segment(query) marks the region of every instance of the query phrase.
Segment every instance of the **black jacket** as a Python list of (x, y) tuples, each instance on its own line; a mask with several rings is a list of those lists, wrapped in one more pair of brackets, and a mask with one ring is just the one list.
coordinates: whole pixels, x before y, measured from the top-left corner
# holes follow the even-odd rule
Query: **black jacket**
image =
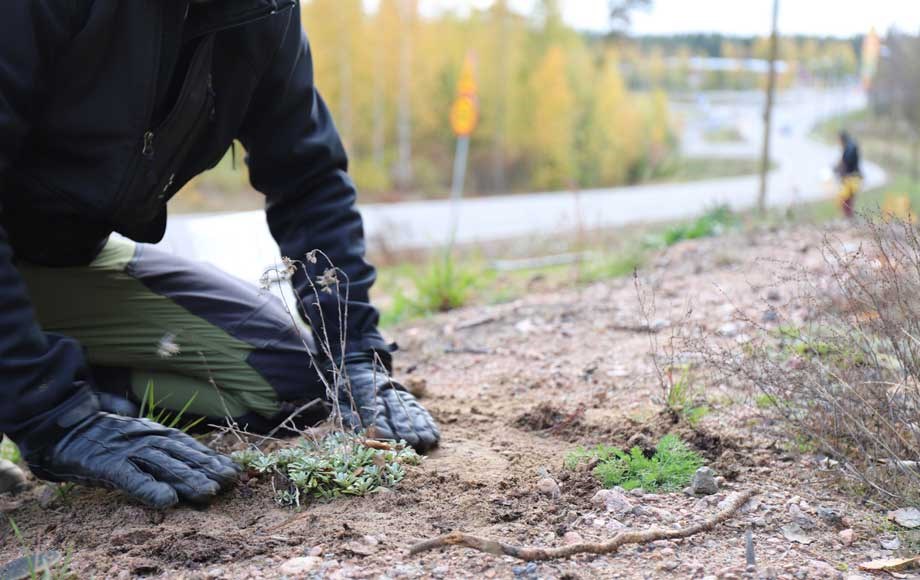
[(843, 147), (843, 152), (839, 168), (839, 173), (844, 177), (848, 176), (861, 175), (860, 162), (860, 154), (858, 144), (851, 138), (846, 138)]
[[(319, 307), (303, 273), (294, 278), (313, 328), (326, 324), (334, 352), (388, 350), (376, 327), (379, 314), (370, 305), (368, 294), (376, 271), (364, 260), (364, 235), (344, 150), (325, 104), (314, 86), (310, 48), (302, 30), (298, 3), (293, 0), (220, 0), (190, 7), (189, 0), (8, 0), (0, 18), (0, 399), (0, 430), (16, 439), (90, 411), (93, 395), (77, 386), (91, 381), (80, 346), (70, 338), (45, 333), (38, 327), (23, 283), (15, 267), (17, 258), (51, 266), (84, 265), (92, 260), (113, 230), (141, 242), (158, 242), (165, 231), (166, 201), (191, 178), (218, 163), (235, 138), (245, 144), (253, 186), (266, 195), (267, 219), (283, 255), (302, 260), (309, 250), (321, 249), (349, 278), (346, 340), (339, 341), (339, 305), (347, 293), (343, 280), (340, 295), (320, 292)], [(329, 265), (306, 262), (309, 275), (317, 279)]]

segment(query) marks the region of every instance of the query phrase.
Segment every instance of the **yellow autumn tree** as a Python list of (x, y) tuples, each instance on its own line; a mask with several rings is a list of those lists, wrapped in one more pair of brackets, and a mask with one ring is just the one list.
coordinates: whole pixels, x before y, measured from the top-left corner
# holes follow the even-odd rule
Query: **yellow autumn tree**
[(530, 145), (533, 156), (533, 184), (541, 189), (560, 189), (569, 187), (575, 177), (574, 127), (575, 107), (575, 97), (569, 83), (565, 54), (559, 46), (551, 46), (531, 78), (530, 87), (532, 98), (531, 136)]

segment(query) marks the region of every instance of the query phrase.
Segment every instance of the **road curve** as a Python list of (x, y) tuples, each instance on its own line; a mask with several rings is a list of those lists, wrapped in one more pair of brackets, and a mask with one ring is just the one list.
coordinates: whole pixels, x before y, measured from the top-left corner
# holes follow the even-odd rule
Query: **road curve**
[[(459, 213), (457, 241), (464, 244), (535, 235), (540, 237), (570, 233), (575, 228), (611, 227), (695, 216), (717, 204), (727, 204), (738, 210), (755, 206), (760, 182), (756, 175), (676, 184), (656, 184), (570, 192), (551, 192), (467, 199), (455, 206), (445, 200), (361, 205), (369, 247), (383, 242), (391, 249), (430, 248), (446, 243), (455, 208)], [(812, 140), (809, 135), (814, 125), (823, 118), (865, 106), (865, 96), (854, 90), (820, 92), (804, 90), (786, 92), (779, 101), (774, 122), (773, 157), (777, 167), (770, 175), (768, 205), (781, 206), (824, 198), (832, 192), (826, 174), (839, 155), (838, 149)], [(263, 211), (210, 215), (181, 215), (171, 218), (163, 246), (182, 255), (211, 262), (242, 279), (256, 280), (265, 268), (278, 260), (277, 248), (268, 232)], [(684, 144), (687, 154), (713, 156), (756, 156), (761, 133), (762, 100), (758, 95), (740, 94), (728, 99), (691, 108)], [(747, 141), (737, 144), (708, 144), (702, 137), (702, 126), (710, 119), (726, 120), (738, 127)], [(875, 164), (865, 163), (866, 187), (882, 186), (886, 178), (884, 171)]]

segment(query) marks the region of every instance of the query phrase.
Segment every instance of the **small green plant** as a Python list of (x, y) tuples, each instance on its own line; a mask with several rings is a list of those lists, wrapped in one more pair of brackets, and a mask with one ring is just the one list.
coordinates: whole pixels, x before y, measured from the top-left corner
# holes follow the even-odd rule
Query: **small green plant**
[(21, 456), (18, 448), (12, 441), (5, 437), (0, 440), (0, 459), (4, 459), (17, 464), (21, 460)]
[(719, 236), (729, 228), (735, 226), (739, 220), (728, 206), (723, 206), (716, 207), (690, 223), (676, 225), (666, 229), (659, 235), (649, 239), (648, 244), (654, 247), (669, 247), (682, 241)]
[(397, 289), (393, 294), (392, 303), (383, 314), (382, 325), (386, 326), (398, 323), (411, 318), (426, 316), (459, 308), (468, 304), (483, 275), (478, 268), (457, 262), (452, 256), (445, 255), (432, 260), (428, 266), (407, 273), (411, 283), (411, 289)]
[(205, 417), (199, 417), (191, 421), (187, 421), (184, 425), (180, 425), (185, 414), (197, 398), (197, 393), (192, 396), (177, 413), (174, 414), (162, 406), (164, 399), (156, 400), (153, 381), (152, 380), (147, 383), (144, 394), (142, 398), (139, 416), (150, 420), (170, 428), (179, 429), (184, 432), (188, 432), (203, 421)]
[(628, 453), (615, 447), (599, 446), (592, 450), (579, 449), (571, 453), (566, 459), (566, 466), (571, 469), (586, 461), (597, 462), (594, 473), (606, 488), (620, 486), (628, 490), (638, 488), (650, 491), (679, 491), (688, 485), (695, 471), (704, 464), (702, 457), (690, 448), (677, 435), (669, 434), (660, 440), (652, 456), (648, 458), (639, 447), (634, 447)]
[(459, 265), (452, 256), (445, 256), (443, 260), (434, 260), (426, 271), (414, 280), (417, 295), (415, 301), (415, 305), (418, 310), (425, 313), (444, 312), (462, 307), (468, 302), (471, 293), (476, 283), (476, 276), (470, 270)]
[(778, 407), (779, 405), (777, 398), (769, 394), (761, 393), (754, 398), (755, 406), (760, 409), (772, 409)]
[(317, 442), (304, 440), (298, 446), (283, 449), (267, 454), (257, 450), (251, 450), (235, 453), (232, 458), (246, 469), (260, 473), (270, 473), (281, 476), (287, 483), (286, 488), (277, 491), (276, 501), (283, 506), (300, 507), (305, 499), (331, 500), (345, 495), (362, 496), (382, 488), (392, 488), (405, 477), (405, 466), (418, 464), (421, 458), (403, 442), (382, 444), (374, 444), (354, 435), (334, 432)]
[(695, 426), (711, 411), (707, 404), (696, 404), (695, 390), (690, 379), (690, 368), (684, 368), (679, 378), (672, 382), (667, 392), (665, 404), (670, 412), (685, 419), (691, 426)]
[(579, 274), (579, 281), (583, 283), (590, 283), (598, 281), (619, 278), (630, 275), (643, 265), (645, 261), (645, 255), (637, 251), (624, 255), (604, 256), (603, 258), (585, 263)]

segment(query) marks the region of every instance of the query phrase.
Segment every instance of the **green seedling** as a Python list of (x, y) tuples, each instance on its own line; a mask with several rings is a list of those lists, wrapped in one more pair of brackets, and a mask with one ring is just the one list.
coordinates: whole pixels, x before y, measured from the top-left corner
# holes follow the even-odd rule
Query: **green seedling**
[(579, 449), (569, 455), (566, 460), (566, 466), (573, 468), (586, 461), (597, 462), (593, 472), (606, 488), (620, 486), (627, 490), (638, 488), (650, 491), (679, 491), (689, 484), (695, 471), (704, 464), (702, 457), (690, 448), (677, 435), (669, 434), (661, 439), (651, 457), (646, 457), (641, 448), (635, 447), (628, 452), (614, 447), (600, 446), (592, 450)]

